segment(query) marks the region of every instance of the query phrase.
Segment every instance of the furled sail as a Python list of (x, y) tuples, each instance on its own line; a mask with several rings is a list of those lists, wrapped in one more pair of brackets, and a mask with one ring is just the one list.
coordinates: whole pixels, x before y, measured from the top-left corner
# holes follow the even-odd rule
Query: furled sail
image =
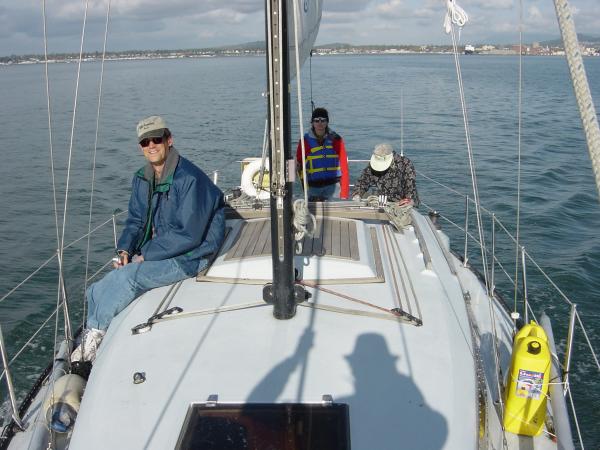
[(318, 33), (322, 12), (322, 0), (288, 0), (288, 35), (289, 53), (290, 75), (291, 78), (295, 77), (296, 71), (295, 33), (294, 10), (294, 5), (297, 9), (297, 22), (298, 44), (300, 50), (299, 55), (300, 68), (302, 66), (312, 49)]

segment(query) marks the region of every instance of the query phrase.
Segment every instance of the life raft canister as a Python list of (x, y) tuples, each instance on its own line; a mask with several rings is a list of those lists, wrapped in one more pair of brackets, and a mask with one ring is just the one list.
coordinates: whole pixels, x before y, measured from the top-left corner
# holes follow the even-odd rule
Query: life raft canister
[(526, 325), (515, 335), (508, 381), (505, 393), (505, 400), (504, 427), (506, 431), (521, 435), (536, 436), (541, 433), (545, 423), (547, 397), (549, 382), (551, 359), (547, 336), (542, 327), (533, 321)]

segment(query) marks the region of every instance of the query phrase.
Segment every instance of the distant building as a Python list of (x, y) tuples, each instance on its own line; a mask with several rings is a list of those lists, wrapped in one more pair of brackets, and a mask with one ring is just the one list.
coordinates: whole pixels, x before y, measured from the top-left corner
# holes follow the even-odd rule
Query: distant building
[(518, 54), (525, 55), (529, 53), (529, 48), (523, 45), (513, 45), (511, 48), (514, 53)]

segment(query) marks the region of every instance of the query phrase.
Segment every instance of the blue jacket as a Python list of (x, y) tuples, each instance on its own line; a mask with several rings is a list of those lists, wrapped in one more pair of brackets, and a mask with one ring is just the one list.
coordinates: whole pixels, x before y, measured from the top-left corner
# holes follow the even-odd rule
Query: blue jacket
[(212, 182), (204, 172), (188, 160), (180, 156), (172, 146), (167, 158), (161, 179), (155, 181), (153, 168), (148, 164), (136, 172), (133, 179), (128, 215), (123, 232), (118, 242), (118, 249), (128, 251), (130, 255), (141, 254), (146, 261), (162, 260), (182, 255), (190, 259), (199, 259), (217, 251), (224, 238), (225, 223), (223, 193)]

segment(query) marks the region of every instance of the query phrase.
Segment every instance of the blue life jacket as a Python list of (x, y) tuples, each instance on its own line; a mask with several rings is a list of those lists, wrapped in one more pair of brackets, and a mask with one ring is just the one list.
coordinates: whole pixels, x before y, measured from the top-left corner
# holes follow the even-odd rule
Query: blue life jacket
[(322, 144), (310, 133), (305, 133), (305, 141), (308, 145), (309, 153), (306, 157), (306, 171), (308, 184), (313, 185), (328, 184), (338, 181), (342, 176), (338, 154), (335, 152), (331, 135), (327, 134)]

